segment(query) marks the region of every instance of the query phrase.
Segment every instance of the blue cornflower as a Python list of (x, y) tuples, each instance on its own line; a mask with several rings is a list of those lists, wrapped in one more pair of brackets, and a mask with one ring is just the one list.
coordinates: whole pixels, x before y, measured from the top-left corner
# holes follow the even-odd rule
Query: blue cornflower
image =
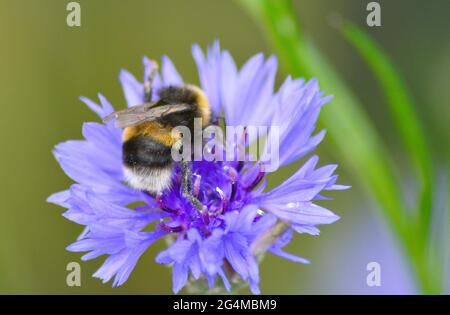
[[(194, 192), (206, 210), (200, 212), (183, 196), (180, 169), (175, 167), (172, 186), (156, 198), (144, 191), (136, 191), (126, 185), (122, 165), (122, 131), (110, 123), (87, 122), (83, 126), (84, 140), (63, 142), (55, 147), (54, 154), (63, 169), (76, 183), (68, 190), (52, 195), (48, 201), (67, 208), (64, 216), (74, 222), (85, 226), (84, 232), (67, 249), (74, 252), (87, 252), (81, 259), (88, 260), (103, 255), (108, 255), (102, 267), (93, 275), (107, 282), (113, 278), (113, 286), (122, 285), (128, 278), (139, 258), (152, 243), (162, 238), (169, 238), (172, 244), (155, 258), (158, 263), (173, 265), (173, 289), (175, 293), (185, 287), (190, 274), (195, 281), (204, 277), (211, 288), (219, 277), (228, 291), (231, 287), (230, 280), (240, 279), (248, 282), (252, 293), (259, 293), (258, 255), (266, 251), (296, 262), (309, 263), (305, 260), (282, 250), (291, 240), (293, 231), (318, 235), (317, 225), (333, 223), (339, 216), (314, 203), (324, 198), (322, 191), (348, 188), (336, 184), (335, 164), (317, 168), (318, 158), (312, 155), (287, 181), (270, 191), (266, 191), (264, 163), (225, 161), (193, 161), (193, 174)], [(279, 125), (279, 161), (281, 166), (300, 159), (315, 149), (325, 135), (323, 131), (313, 135), (320, 108), (331, 98), (323, 96), (316, 80), (305, 81), (288, 77), (277, 91), (273, 88), (278, 64), (275, 57), (266, 58), (261, 54), (251, 57), (239, 71), (228, 51), (222, 51), (217, 42), (204, 54), (196, 44), (193, 48), (193, 55), (198, 68), (200, 83), (210, 102), (214, 121), (223, 113), (226, 125)], [(144, 85), (123, 69), (119, 76), (128, 106), (142, 104), (144, 100)], [(170, 59), (163, 56), (161, 71), (154, 77), (154, 99), (160, 87), (185, 84)], [(99, 94), (100, 105), (83, 96), (82, 101), (102, 119), (115, 110), (102, 94)], [(144, 79), (150, 73), (152, 65), (148, 58), (144, 58)]]

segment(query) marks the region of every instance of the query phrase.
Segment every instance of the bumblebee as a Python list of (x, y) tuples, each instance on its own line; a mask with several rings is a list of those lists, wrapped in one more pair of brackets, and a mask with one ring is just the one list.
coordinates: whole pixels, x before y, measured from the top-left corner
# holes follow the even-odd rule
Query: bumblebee
[[(172, 147), (181, 139), (177, 135), (172, 133), (173, 128), (180, 126), (185, 126), (194, 134), (194, 118), (202, 118), (202, 128), (209, 125), (211, 112), (208, 100), (204, 92), (199, 88), (193, 85), (173, 86), (164, 87), (157, 91), (158, 100), (152, 102), (152, 81), (157, 70), (156, 63), (144, 85), (144, 104), (115, 112), (105, 118), (104, 122), (115, 120), (116, 127), (123, 128), (123, 142), (122, 147), (124, 172), (126, 181), (131, 187), (156, 195), (171, 186), (174, 167), (174, 162), (172, 156)], [(202, 205), (192, 194), (192, 169), (189, 161), (181, 160), (181, 169), (183, 180), (183, 193), (191, 202), (195, 206), (201, 210)]]

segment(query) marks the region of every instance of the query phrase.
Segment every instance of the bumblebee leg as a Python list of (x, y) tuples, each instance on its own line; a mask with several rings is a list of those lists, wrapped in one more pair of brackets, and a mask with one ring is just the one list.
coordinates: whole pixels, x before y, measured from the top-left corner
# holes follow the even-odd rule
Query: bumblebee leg
[(153, 90), (153, 81), (154, 77), (158, 70), (158, 65), (156, 61), (150, 59), (151, 67), (148, 77), (145, 79), (144, 86), (144, 102), (149, 103), (147, 102), (151, 102)]
[(190, 162), (183, 160), (181, 162), (182, 181), (183, 191), (183, 196), (187, 198), (194, 207), (201, 211), (203, 211), (203, 204), (195, 197), (193, 193), (192, 176), (192, 168)]

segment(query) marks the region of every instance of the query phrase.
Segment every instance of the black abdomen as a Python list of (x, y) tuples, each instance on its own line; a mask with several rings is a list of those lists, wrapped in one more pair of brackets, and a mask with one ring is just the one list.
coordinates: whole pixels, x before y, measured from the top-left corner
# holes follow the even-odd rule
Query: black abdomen
[(125, 166), (131, 167), (135, 167), (139, 166), (144, 167), (153, 167), (160, 168), (168, 166), (172, 163), (171, 151), (171, 147), (166, 146), (147, 136), (138, 136), (123, 143), (123, 162)]

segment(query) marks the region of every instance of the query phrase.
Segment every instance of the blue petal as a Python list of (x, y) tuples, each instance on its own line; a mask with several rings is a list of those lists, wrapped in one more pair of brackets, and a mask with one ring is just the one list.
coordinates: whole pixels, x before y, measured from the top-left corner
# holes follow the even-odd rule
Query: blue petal
[(47, 198), (47, 202), (62, 206), (67, 208), (68, 206), (67, 200), (68, 200), (70, 196), (70, 191), (68, 190), (64, 190), (66, 191), (59, 192), (54, 194)]
[(255, 258), (251, 255), (253, 254), (248, 253), (246, 256), (247, 265), (248, 265), (249, 274), (249, 278), (250, 288), (253, 294), (260, 294), (259, 283), (259, 270), (258, 265)]
[(167, 56), (163, 56), (162, 61), (162, 80), (163, 78), (164, 85), (174, 85), (176, 86), (183, 85), (183, 81), (181, 77), (177, 71), (174, 65), (171, 60)]
[(223, 259), (225, 254), (223, 239), (223, 230), (219, 229), (215, 229), (212, 233), (202, 244), (199, 251), (199, 256), (207, 274), (211, 275), (215, 275), (220, 269), (223, 263)]
[(333, 186), (337, 178), (332, 175), (336, 168), (336, 165), (329, 165), (313, 170), (319, 160), (316, 156), (312, 156), (305, 164), (283, 183), (271, 191), (254, 197), (253, 201), (263, 208), (279, 217), (281, 220), (285, 220), (292, 223), (302, 225), (329, 224), (340, 218), (328, 210), (319, 206), (312, 204), (311, 200), (315, 200), (321, 191)]
[(259, 70), (262, 66), (264, 61), (264, 57), (262, 53), (259, 53), (248, 60), (243, 66), (239, 73), (237, 83), (240, 88), (235, 91), (233, 102), (225, 107), (225, 114), (227, 125), (237, 126), (242, 125), (248, 125), (247, 116), (240, 116), (247, 106), (247, 108), (253, 108), (248, 104), (252, 104), (252, 96), (259, 92), (251, 89), (253, 81), (257, 79), (257, 75), (259, 74)]
[(188, 269), (185, 265), (175, 263), (173, 267), (173, 291), (175, 294), (179, 292), (185, 285), (187, 281), (188, 277)]
[(327, 186), (327, 190), (346, 190), (352, 187), (353, 186), (343, 185), (333, 185), (328, 187)]
[(80, 100), (83, 102), (93, 111), (100, 117), (103, 118), (103, 109), (96, 103), (88, 98), (84, 97), (80, 97)]
[(246, 259), (249, 272), (249, 277), (251, 281), (258, 284), (259, 282), (259, 270), (257, 262), (250, 250), (247, 250), (246, 254), (245, 252), (245, 259)]
[(157, 255), (156, 261), (159, 263), (175, 262), (179, 264), (185, 263), (189, 257), (188, 254), (191, 248), (193, 243), (187, 240), (178, 240), (172, 244), (169, 248)]
[(255, 205), (249, 205), (247, 206), (246, 206), (240, 211), (238, 219), (230, 230), (233, 231), (239, 231), (240, 233), (244, 233), (249, 232), (252, 227), (255, 218), (257, 214), (258, 207)]
[(220, 268), (218, 273), (221, 278), (223, 282), (224, 286), (229, 293), (231, 289), (231, 285), (226, 275), (222, 269)]
[(321, 107), (330, 99), (328, 98), (323, 98), (318, 86), (317, 82), (314, 78), (305, 84), (300, 80), (293, 80), (288, 77), (274, 97), (278, 105), (272, 120), (272, 126), (278, 126), (280, 135), (279, 140), (279, 146), (280, 166), (290, 163), (302, 157), (310, 152), (320, 143), (323, 138), (325, 133), (323, 131), (312, 137)]
[[(222, 55), (221, 66), (221, 80), (219, 90), (220, 90), (219, 94), (222, 100), (222, 106), (225, 104), (230, 105), (236, 92), (239, 87), (237, 84), (238, 76), (238, 71), (235, 63), (232, 57), (228, 51), (223, 51)], [(220, 113), (220, 107), (219, 110)]]
[(305, 264), (309, 264), (310, 262), (306, 259), (294, 255), (286, 252), (279, 248), (273, 248), (269, 250), (271, 253), (281, 257), (285, 259), (290, 260), (294, 262)]
[[(128, 257), (126, 262), (118, 271), (115, 277), (114, 281), (113, 286), (119, 286), (125, 283), (135, 266), (141, 256), (153, 242), (162, 237), (166, 233), (155, 232), (153, 233), (141, 233), (145, 235), (146, 240), (142, 240), (134, 247), (133, 247)], [(126, 242), (129, 244), (129, 241)]]
[(103, 110), (101, 118), (103, 118), (108, 115), (114, 112), (114, 109), (111, 103), (100, 93), (98, 95), (100, 102), (102, 106), (102, 110)]
[[(151, 233), (143, 233), (141, 234), (124, 231), (124, 234), (119, 231), (117, 233), (116, 239), (122, 239), (118, 244), (123, 246), (119, 252), (110, 254), (101, 267), (93, 276), (103, 280), (103, 282), (108, 282), (115, 275), (113, 286), (120, 286), (127, 280), (131, 272), (134, 268), (138, 260), (143, 253), (153, 242), (162, 237), (165, 233), (160, 231)], [(92, 241), (103, 241), (103, 244), (98, 244), (92, 243), (87, 245), (98, 247), (96, 248), (97, 253), (101, 252), (105, 250), (105, 244), (111, 243), (112, 239), (108, 238), (104, 239), (100, 238), (99, 240), (92, 239)], [(92, 233), (95, 235), (95, 231), (101, 231), (100, 236), (103, 233), (114, 233), (107, 227), (97, 226), (97, 229), (93, 229)], [(78, 245), (78, 249), (86, 247), (84, 246)], [(132, 243), (133, 247), (127, 247), (126, 244), (131, 245)], [(129, 240), (125, 242), (124, 238), (129, 238)], [(82, 244), (82, 241), (78, 242)]]
[(228, 233), (234, 226), (237, 222), (239, 217), (239, 213), (236, 209), (236, 211), (227, 212), (225, 215), (225, 227), (226, 225), (225, 233)]
[(254, 281), (251, 281), (249, 282), (250, 286), (249, 284), (250, 289), (253, 294), (257, 295), (261, 294), (261, 292), (259, 288), (259, 283), (255, 283)]
[(313, 226), (309, 225), (302, 225), (295, 224), (291, 225), (292, 228), (293, 229), (298, 233), (302, 234), (303, 233), (309, 234), (315, 236), (319, 235), (320, 234), (320, 230), (317, 228)]
[(119, 253), (108, 257), (103, 264), (92, 276), (97, 278), (102, 279), (103, 283), (108, 282), (114, 276), (127, 260), (129, 253), (130, 249), (125, 249)]
[(302, 225), (330, 224), (338, 220), (339, 216), (336, 215), (329, 210), (311, 203), (312, 202), (294, 202), (284, 205), (265, 204), (263, 203), (260, 205), (278, 217), (282, 220)]
[(224, 245), (225, 251), (225, 256), (232, 267), (241, 277), (243, 280), (247, 280), (249, 276), (248, 263), (243, 254), (248, 248), (248, 244), (246, 240), (243, 236), (236, 234), (238, 233), (234, 233), (226, 238), (227, 240)]
[[(218, 117), (221, 111), (223, 101), (222, 99), (225, 95), (223, 88), (233, 89), (235, 87), (229, 84), (235, 68), (234, 63), (228, 54), (224, 53), (221, 53), (219, 43), (217, 40), (212, 47), (208, 47), (208, 53), (206, 58), (198, 45), (193, 45), (192, 50), (192, 54), (197, 65), (201, 87), (208, 97), (214, 117), (213, 119)], [(227, 94), (231, 91), (227, 90)]]
[(200, 278), (201, 274), (201, 264), (199, 256), (197, 254), (193, 254), (192, 256), (191, 254), (189, 266), (192, 274), (192, 277), (196, 280), (198, 280)]
[(272, 100), (274, 89), (274, 84), (277, 67), (277, 59), (272, 55), (266, 62), (260, 53), (246, 63), (239, 74), (239, 79), (238, 83), (239, 88), (235, 97), (233, 106), (225, 108), (232, 108), (235, 112), (233, 116), (233, 120), (227, 121), (227, 124), (234, 125), (266, 126), (272, 118), (275, 110), (278, 109), (272, 104)]
[(131, 73), (126, 70), (122, 69), (119, 75), (119, 79), (121, 83), (125, 98), (127, 103), (129, 107), (137, 105), (142, 104), (144, 99), (144, 91), (143, 84), (136, 79)]

